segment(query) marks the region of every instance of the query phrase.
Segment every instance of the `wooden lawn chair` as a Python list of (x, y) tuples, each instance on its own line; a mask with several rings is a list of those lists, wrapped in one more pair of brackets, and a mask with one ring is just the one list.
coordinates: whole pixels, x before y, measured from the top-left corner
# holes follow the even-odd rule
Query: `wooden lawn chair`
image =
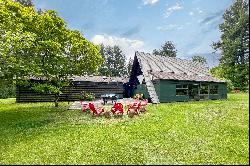
[(130, 104), (129, 103), (129, 107), (127, 113), (127, 114), (131, 111), (133, 110), (136, 115), (140, 114), (139, 113), (139, 110), (141, 106), (141, 102), (135, 102)]
[(115, 114), (117, 115), (120, 114), (118, 115), (123, 115), (124, 111), (122, 103), (115, 103), (113, 107), (112, 106), (111, 111), (115, 116)]
[(96, 108), (93, 103), (89, 103), (89, 108), (92, 112), (94, 117), (95, 116), (99, 116), (103, 114), (101, 113), (104, 113), (104, 109), (102, 108)]

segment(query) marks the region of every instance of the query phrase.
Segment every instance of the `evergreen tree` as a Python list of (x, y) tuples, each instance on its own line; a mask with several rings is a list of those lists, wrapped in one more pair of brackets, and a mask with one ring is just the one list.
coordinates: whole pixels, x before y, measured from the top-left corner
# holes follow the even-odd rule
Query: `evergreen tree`
[(220, 61), (220, 65), (222, 68), (223, 73), (225, 78), (230, 80), (235, 88), (239, 88), (244, 91), (249, 85), (249, 6), (248, 1), (244, 0), (236, 0), (234, 4), (230, 8), (226, 10), (223, 16), (224, 22), (220, 24), (219, 28), (222, 34), (219, 42), (213, 44), (213, 48), (216, 50), (221, 50), (222, 54)]

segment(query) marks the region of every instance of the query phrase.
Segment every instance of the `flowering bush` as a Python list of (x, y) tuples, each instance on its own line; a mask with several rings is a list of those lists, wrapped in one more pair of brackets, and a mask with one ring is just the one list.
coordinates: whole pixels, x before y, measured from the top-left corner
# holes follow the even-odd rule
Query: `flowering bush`
[(137, 100), (142, 99), (143, 99), (143, 94), (135, 94), (134, 97), (134, 99), (139, 99)]
[(83, 91), (82, 91), (79, 96), (79, 99), (83, 101), (93, 101), (95, 99), (95, 95), (93, 93), (89, 92), (90, 93)]

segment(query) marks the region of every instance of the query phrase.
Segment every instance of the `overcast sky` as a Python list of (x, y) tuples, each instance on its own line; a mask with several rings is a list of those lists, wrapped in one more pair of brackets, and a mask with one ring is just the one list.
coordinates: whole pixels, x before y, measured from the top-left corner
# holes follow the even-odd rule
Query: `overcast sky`
[(224, 12), (233, 2), (233, 0), (34, 0), (35, 8), (50, 9), (56, 10), (60, 16), (66, 21), (67, 25), (70, 29), (76, 29), (82, 32), (85, 37), (96, 44), (103, 43), (107, 45), (119, 45), (123, 50), (127, 57), (133, 57), (136, 50), (140, 51), (151, 52), (153, 49), (158, 48), (166, 41), (170, 40), (175, 44), (178, 51), (177, 56), (181, 58), (186, 58), (195, 54), (210, 53), (213, 51), (210, 46), (213, 41), (218, 41), (220, 36), (218, 25), (223, 21), (222, 16)]

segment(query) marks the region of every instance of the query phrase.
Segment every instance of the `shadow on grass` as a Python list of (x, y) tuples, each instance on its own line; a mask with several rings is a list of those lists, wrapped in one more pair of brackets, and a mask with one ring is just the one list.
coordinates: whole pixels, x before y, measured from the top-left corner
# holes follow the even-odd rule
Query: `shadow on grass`
[(50, 124), (57, 122), (58, 118), (58, 115), (63, 114), (61, 113), (65, 112), (65, 108), (64, 107), (54, 108), (56, 107), (42, 106), (36, 107), (32, 106), (28, 107), (19, 107), (19, 105), (16, 107), (11, 108), (13, 109), (0, 110), (0, 115), (1, 119), (0, 124), (0, 128), (2, 128), (2, 131), (9, 131), (24, 132), (28, 131), (32, 129), (36, 130), (39, 128), (43, 128)]
[(1, 132), (0, 137), (1, 143), (2, 148), (1, 147), (0, 152), (1, 154), (1, 149), (3, 149), (7, 150), (8, 148), (25, 141), (33, 140), (33, 138), (47, 132), (47, 126), (51, 124), (55, 123), (56, 119), (55, 114), (55, 110), (46, 111), (46, 109), (42, 107), (38, 107), (36, 108), (28, 107), (24, 108), (16, 107), (17, 108), (13, 108), (10, 110), (0, 110), (0, 115), (1, 119), (0, 124), (0, 130)]

